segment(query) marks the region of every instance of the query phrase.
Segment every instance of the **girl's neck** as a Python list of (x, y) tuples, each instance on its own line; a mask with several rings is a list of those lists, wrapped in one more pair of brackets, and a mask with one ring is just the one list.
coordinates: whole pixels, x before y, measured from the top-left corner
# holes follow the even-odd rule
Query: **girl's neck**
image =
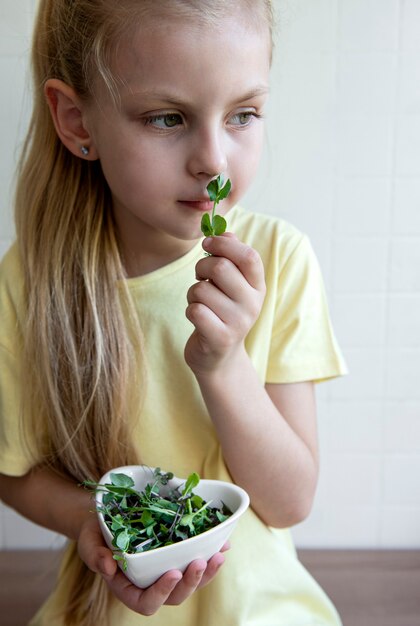
[(120, 246), (123, 264), (127, 278), (133, 278), (147, 274), (159, 269), (171, 263), (186, 254), (197, 244), (198, 240), (179, 241), (174, 240), (170, 246), (171, 242), (167, 242), (167, 245), (163, 248), (161, 244), (158, 246), (147, 245), (143, 247), (140, 241), (136, 246), (127, 245), (127, 242), (120, 241)]

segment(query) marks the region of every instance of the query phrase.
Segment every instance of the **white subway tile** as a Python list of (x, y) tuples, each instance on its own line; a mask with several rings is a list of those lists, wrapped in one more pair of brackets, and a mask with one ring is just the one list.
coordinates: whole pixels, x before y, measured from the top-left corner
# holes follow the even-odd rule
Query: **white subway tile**
[(297, 548), (307, 548), (324, 547), (330, 545), (331, 538), (325, 527), (327, 522), (326, 517), (325, 510), (320, 507), (314, 506), (309, 516), (301, 523), (292, 528), (292, 536)]
[(339, 46), (345, 50), (396, 50), (398, 45), (398, 0), (339, 0)]
[(312, 53), (299, 54), (290, 64), (284, 63), (278, 65), (277, 71), (272, 72), (273, 89), (267, 110), (270, 117), (277, 118), (283, 116), (296, 116), (303, 119), (316, 119), (323, 116), (331, 117), (334, 112), (336, 83), (336, 56), (331, 53)]
[(337, 180), (337, 205), (335, 209), (334, 222), (336, 232), (341, 235), (388, 235), (391, 215), (391, 205), (392, 181), (388, 178), (345, 178)]
[(334, 160), (335, 131), (332, 120), (324, 118), (316, 120), (306, 120), (296, 116), (291, 116), (276, 120), (269, 120), (267, 129), (269, 138), (270, 149), (273, 155), (273, 170), (276, 174), (277, 185), (273, 192), (278, 192), (285, 183), (291, 178), (295, 185), (303, 186), (303, 180), (306, 184), (306, 175), (324, 177), (333, 172)]
[[(324, 535), (317, 540), (317, 536), (309, 545), (307, 541), (302, 547), (313, 548), (340, 548), (355, 549), (372, 548), (376, 547), (378, 543), (379, 525), (379, 518), (380, 514), (377, 508), (373, 506), (354, 506), (350, 503), (344, 504), (331, 501), (325, 506), (324, 513), (325, 520), (323, 526)], [(308, 539), (313, 539), (310, 535)]]
[(331, 400), (372, 401), (377, 401), (383, 398), (385, 383), (385, 360), (383, 348), (360, 348), (358, 349), (345, 349), (344, 354), (349, 370), (349, 375), (333, 380), (329, 382)]
[[(419, 60), (420, 46), (417, 54), (409, 53), (405, 53), (400, 56), (401, 62), (400, 87), (398, 95), (398, 112), (401, 114), (420, 114), (420, 64)], [(418, 27), (418, 37), (420, 40), (420, 27)]]
[(420, 364), (420, 350), (416, 350), (402, 349), (395, 348), (390, 350), (387, 356), (385, 397), (390, 400), (412, 401), (416, 401), (420, 400), (420, 386), (419, 382)]
[(405, 0), (401, 2), (402, 20), (402, 50), (407, 51), (418, 52), (420, 48), (419, 26), (420, 22), (420, 5), (418, 0)]
[(19, 3), (12, 0), (2, 0), (0, 7), (0, 56), (20, 55), (27, 54), (30, 46), (30, 39), (33, 10), (33, 4), (32, 0), (19, 0)]
[(365, 294), (382, 292), (386, 289), (387, 277), (387, 260), (388, 250), (386, 240), (371, 238), (338, 238), (334, 240), (332, 263), (333, 263), (332, 284), (336, 294), (347, 294), (352, 293)]
[(392, 222), (392, 230), (395, 235), (420, 235), (420, 177), (415, 179), (397, 179), (395, 182), (395, 187), (394, 208)]
[(402, 115), (397, 118), (396, 151), (396, 175), (399, 177), (420, 177), (420, 114), (415, 115)]
[[(390, 402), (386, 403), (384, 411), (384, 451), (403, 454), (404, 453), (410, 454), (415, 453), (420, 454), (420, 401), (414, 402), (403, 401), (395, 402)], [(413, 479), (413, 482), (417, 480), (413, 473), (407, 476), (407, 480)], [(418, 488), (413, 484), (414, 489)]]
[(64, 541), (63, 537), (29, 521), (12, 510), (6, 510), (3, 517), (4, 529), (4, 547), (8, 549), (24, 549), (37, 548), (41, 549), (58, 548), (62, 546)]
[(331, 401), (329, 412), (330, 418), (328, 422), (328, 453), (380, 453), (383, 447), (383, 432), (384, 410), (382, 401), (370, 401), (365, 399), (357, 401)]
[(420, 475), (420, 454), (416, 455), (395, 455), (385, 456), (384, 461), (384, 506), (405, 507), (420, 507), (420, 490), (418, 487), (418, 478)]
[(5, 93), (0, 99), (0, 119), (7, 120), (2, 126), (2, 149), (0, 153), (0, 174), (2, 180), (11, 180), (19, 157), (20, 146), (26, 132), (29, 114), (29, 93), (27, 86), (26, 61), (16, 57), (5, 58), (0, 57), (0, 80), (3, 85), (7, 85), (7, 98)]
[(334, 295), (331, 300), (331, 310), (333, 318), (335, 331), (342, 349), (366, 347), (379, 347), (383, 345), (386, 337), (386, 299), (385, 294), (365, 295), (350, 294)]
[(399, 239), (392, 242), (391, 247), (389, 278), (389, 287), (392, 292), (416, 292), (420, 291), (420, 237), (407, 239)]
[(387, 506), (382, 509), (380, 517), (380, 547), (387, 549), (420, 549), (420, 507), (391, 507)]
[(343, 506), (348, 507), (350, 502), (352, 507), (371, 507), (378, 506), (381, 501), (382, 477), (382, 460), (380, 455), (356, 453), (352, 454), (348, 453), (333, 454), (329, 453), (324, 461), (328, 464), (326, 469), (329, 499), (337, 507)]
[(337, 174), (342, 177), (388, 177), (392, 174), (393, 130), (393, 117), (384, 115), (372, 115), (370, 116), (359, 116), (355, 117), (343, 116), (339, 118), (337, 134)]
[(355, 52), (347, 53), (343, 51), (339, 57), (338, 82), (338, 112), (344, 116), (351, 116), (356, 114), (367, 115), (391, 115), (395, 109), (397, 78), (397, 62), (398, 58), (396, 52)]
[(276, 46), (279, 50), (280, 57), (289, 50), (294, 54), (309, 51), (335, 51), (337, 38), (336, 19), (336, 0), (319, 0), (315, 3), (304, 0), (296, 0), (292, 3), (275, 0), (274, 4), (275, 8), (278, 26), (278, 41)]
[(420, 294), (412, 294), (406, 295), (397, 295), (393, 294), (389, 295), (388, 304), (388, 326), (387, 333), (389, 345), (394, 348), (413, 348), (418, 347), (420, 352)]

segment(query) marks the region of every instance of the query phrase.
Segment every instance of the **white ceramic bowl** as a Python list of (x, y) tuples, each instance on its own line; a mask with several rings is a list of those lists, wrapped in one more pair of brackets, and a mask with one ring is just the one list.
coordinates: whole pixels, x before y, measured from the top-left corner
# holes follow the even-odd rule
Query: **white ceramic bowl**
[[(137, 586), (143, 588), (147, 587), (153, 583), (166, 572), (172, 569), (177, 569), (183, 572), (191, 562), (197, 559), (203, 559), (207, 561), (220, 550), (232, 532), (240, 517), (247, 509), (249, 505), (249, 496), (243, 489), (231, 483), (215, 480), (201, 479), (199, 485), (192, 491), (214, 506), (220, 506), (222, 500), (233, 513), (228, 519), (211, 529), (199, 535), (171, 545), (136, 554), (124, 554), (127, 566), (124, 572), (131, 582)], [(99, 484), (111, 483), (110, 473), (123, 473), (131, 477), (135, 483), (134, 489), (142, 491), (147, 484), (153, 482), (153, 473), (154, 469), (147, 466), (123, 466), (109, 471), (100, 479)], [(98, 509), (98, 517), (102, 532), (109, 547), (113, 550), (111, 532), (106, 525), (102, 514)], [(168, 482), (168, 487), (173, 489), (184, 483), (185, 479), (175, 477)], [(98, 491), (96, 495), (97, 507), (101, 506), (104, 492)], [(123, 563), (119, 562), (121, 568)]]

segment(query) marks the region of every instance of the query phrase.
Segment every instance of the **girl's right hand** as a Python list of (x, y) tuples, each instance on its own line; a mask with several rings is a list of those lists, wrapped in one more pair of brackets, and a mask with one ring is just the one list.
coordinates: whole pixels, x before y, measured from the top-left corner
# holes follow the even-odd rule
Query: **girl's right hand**
[(157, 581), (146, 589), (141, 589), (132, 584), (119, 568), (110, 550), (106, 545), (96, 516), (88, 516), (81, 528), (78, 541), (78, 548), (79, 556), (91, 570), (101, 575), (114, 595), (131, 610), (146, 616), (154, 615), (162, 605), (178, 605), (185, 601), (196, 589), (205, 585), (212, 580), (223, 563), (225, 559), (223, 552), (230, 548), (226, 543), (219, 553), (215, 554), (208, 562), (204, 560), (196, 560), (191, 563), (183, 574), (178, 570), (171, 570), (166, 573)]

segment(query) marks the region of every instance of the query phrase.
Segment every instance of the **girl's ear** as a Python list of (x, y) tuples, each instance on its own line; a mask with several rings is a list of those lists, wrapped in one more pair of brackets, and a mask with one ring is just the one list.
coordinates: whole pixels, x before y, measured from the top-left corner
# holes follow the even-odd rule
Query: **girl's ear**
[(60, 139), (70, 152), (76, 156), (89, 160), (95, 160), (99, 158), (91, 136), (84, 123), (82, 103), (73, 88), (72, 88), (62, 81), (57, 79), (48, 79), (45, 84), (44, 91), (53, 121), (57, 133)]

